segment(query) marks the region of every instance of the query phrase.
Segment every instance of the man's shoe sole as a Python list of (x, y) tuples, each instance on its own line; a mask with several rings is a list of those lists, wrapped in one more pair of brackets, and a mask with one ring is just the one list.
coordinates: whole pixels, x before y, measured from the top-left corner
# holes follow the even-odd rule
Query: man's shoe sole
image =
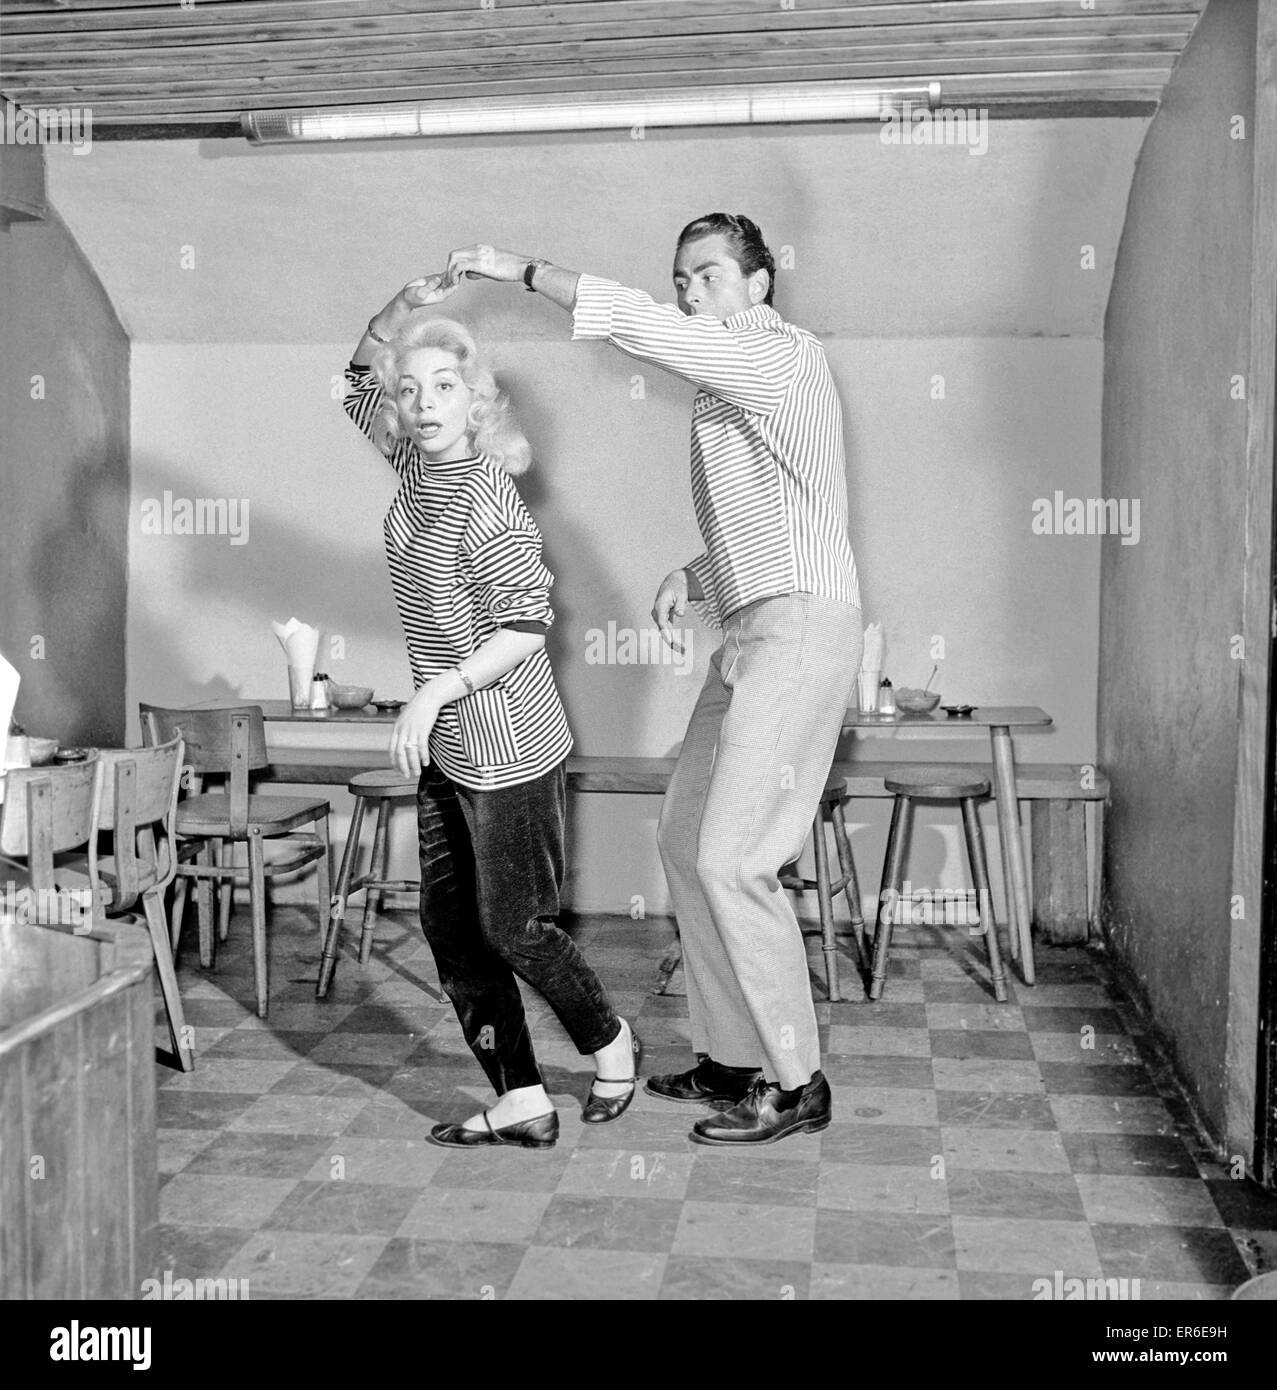
[(734, 1097), (719, 1093), (709, 1093), (698, 1096), (675, 1096), (652, 1088), (648, 1081), (643, 1088), (646, 1093), (660, 1099), (677, 1103), (689, 1104), (693, 1103), (705, 1105), (730, 1107), (740, 1103), (744, 1096)]
[(716, 1146), (738, 1146), (761, 1145), (777, 1142), (793, 1134), (802, 1132), (815, 1133), (824, 1130), (831, 1122), (831, 1115), (825, 1117), (801, 1122), (763, 1138), (754, 1139), (748, 1138), (727, 1139), (703, 1135), (694, 1130), (690, 1132), (689, 1137), (692, 1141), (700, 1144)]

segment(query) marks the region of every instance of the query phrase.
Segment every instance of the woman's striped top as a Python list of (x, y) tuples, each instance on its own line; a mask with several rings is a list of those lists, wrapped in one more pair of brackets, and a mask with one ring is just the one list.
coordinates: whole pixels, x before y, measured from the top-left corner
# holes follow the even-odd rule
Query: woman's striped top
[(580, 275), (574, 312), (573, 339), (604, 339), (633, 356), (654, 363), (700, 387), (694, 401), (691, 435), (691, 477), (694, 506), (706, 552), (686, 566), (703, 586), (710, 617), (720, 623), (735, 610), (757, 600), (799, 590), (860, 606), (858, 580), (847, 528), (845, 462), (840, 404), (821, 344), (813, 335), (784, 321), (772, 307), (760, 304), (723, 320), (687, 315), (638, 291), (598, 277)]
[[(429, 463), (411, 441), (401, 438), (389, 460), (402, 481), (384, 522), (386, 551), (416, 688), (462, 660), (503, 627), (545, 632), (554, 620), (548, 597), (554, 578), (541, 559), (541, 534), (508, 474), (485, 455), (446, 463)], [(430, 759), (451, 779), (473, 789), (494, 789), (530, 781), (557, 766), (571, 750), (572, 740), (545, 649), (540, 649), (492, 684), (442, 707), (429, 740)], [(380, 384), (369, 369), (352, 364), (347, 369), (346, 413), (369, 438), (383, 396)]]

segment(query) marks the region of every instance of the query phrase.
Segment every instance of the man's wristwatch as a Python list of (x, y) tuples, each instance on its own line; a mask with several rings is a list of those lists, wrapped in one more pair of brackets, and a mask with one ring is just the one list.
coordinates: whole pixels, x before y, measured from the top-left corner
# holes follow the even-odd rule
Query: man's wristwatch
[(534, 293), (533, 279), (537, 270), (549, 263), (544, 258), (534, 258), (527, 263), (522, 277), (526, 290)]

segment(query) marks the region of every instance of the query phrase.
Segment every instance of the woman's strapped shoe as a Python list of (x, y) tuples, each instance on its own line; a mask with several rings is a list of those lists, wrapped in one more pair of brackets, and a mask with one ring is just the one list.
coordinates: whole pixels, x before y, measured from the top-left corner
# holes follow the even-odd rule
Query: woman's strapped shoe
[(723, 1067), (705, 1054), (698, 1054), (698, 1064), (685, 1073), (663, 1075), (649, 1078), (645, 1085), (647, 1093), (666, 1099), (683, 1102), (736, 1104), (745, 1098), (754, 1082), (761, 1077), (761, 1071)]
[(556, 1111), (494, 1130), (486, 1110), (483, 1114), (486, 1130), (470, 1130), (459, 1124), (442, 1124), (434, 1126), (430, 1132), (429, 1139), (437, 1145), (462, 1148), (491, 1145), (502, 1145), (538, 1149), (554, 1148), (559, 1134), (559, 1119)]
[(636, 1092), (637, 1080), (637, 1069), (642, 1057), (642, 1042), (631, 1028), (633, 1064), (634, 1071), (631, 1077), (612, 1079), (601, 1077), (594, 1078), (607, 1084), (628, 1084), (629, 1090), (621, 1095), (605, 1097), (594, 1094), (593, 1084), (582, 1118), (585, 1123), (595, 1124), (606, 1123), (619, 1117), (629, 1106)]

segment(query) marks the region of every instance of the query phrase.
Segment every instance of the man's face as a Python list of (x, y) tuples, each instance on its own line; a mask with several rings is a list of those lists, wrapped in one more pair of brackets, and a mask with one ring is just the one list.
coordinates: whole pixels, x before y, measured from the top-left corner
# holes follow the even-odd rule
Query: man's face
[(678, 249), (674, 265), (673, 278), (679, 308), (686, 314), (718, 319), (725, 319), (764, 301), (769, 274), (762, 269), (749, 276), (743, 274), (725, 237), (718, 233), (686, 243)]

